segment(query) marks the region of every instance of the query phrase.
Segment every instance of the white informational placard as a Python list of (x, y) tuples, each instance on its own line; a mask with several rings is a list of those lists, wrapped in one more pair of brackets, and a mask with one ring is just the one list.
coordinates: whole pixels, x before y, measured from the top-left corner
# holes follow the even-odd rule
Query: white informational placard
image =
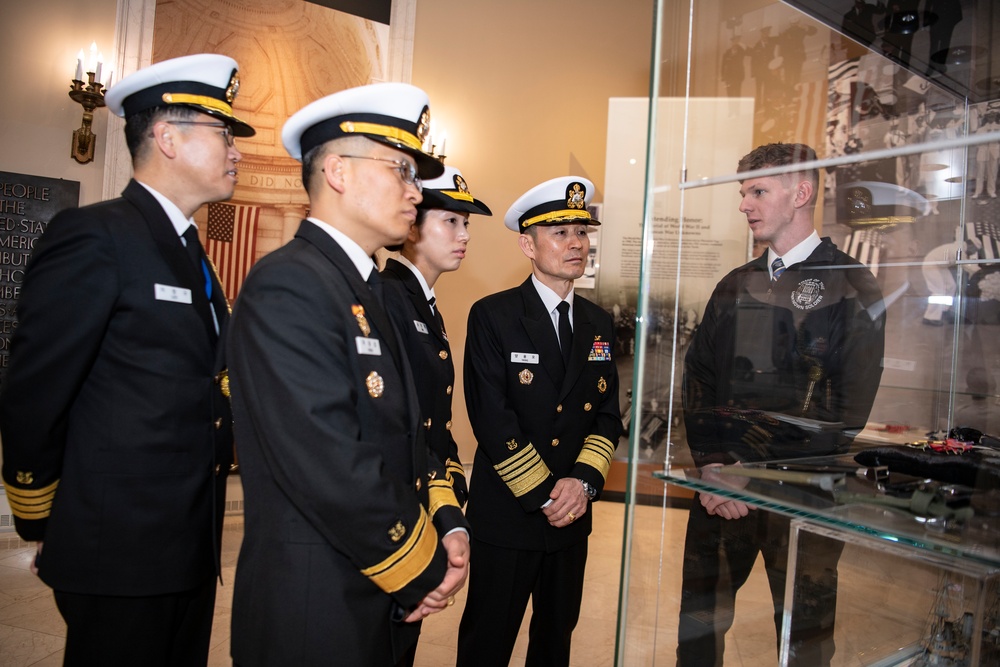
[[(679, 191), (679, 182), (735, 173), (739, 159), (752, 149), (753, 98), (660, 98), (651, 149), (655, 164), (649, 223), (652, 243), (647, 275), (650, 279), (651, 308), (672, 308), (677, 278), (681, 281), (679, 312), (694, 311), (699, 320), (714, 286), (728, 271), (748, 261), (750, 238), (744, 214), (739, 213), (739, 187), (736, 183)], [(649, 102), (647, 98), (610, 98), (606, 169), (599, 255), (598, 301), (605, 307), (636, 308), (642, 250), (644, 187), (647, 155)]]

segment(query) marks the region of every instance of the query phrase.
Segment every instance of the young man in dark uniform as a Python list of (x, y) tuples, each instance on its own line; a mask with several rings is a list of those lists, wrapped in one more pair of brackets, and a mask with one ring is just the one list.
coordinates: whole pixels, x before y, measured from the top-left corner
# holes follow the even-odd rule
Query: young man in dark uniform
[(574, 281), (583, 275), (589, 252), (588, 226), (599, 224), (587, 211), (594, 187), (587, 179), (571, 176), (548, 180), (525, 193), (505, 214), (505, 226), (519, 234), (519, 246), (531, 263), (532, 275), (519, 286), (479, 300), (470, 311), (465, 362), (465, 390), (470, 419), (478, 442), (467, 513), (475, 538), (469, 593), (459, 632), (458, 664), (465, 667), (507, 666), (528, 601), (533, 601), (527, 667), (556, 667), (569, 665), (571, 636), (579, 617), (592, 516), (588, 510), (603, 488), (622, 427), (619, 404), (613, 320), (606, 311), (574, 293)]
[[(685, 358), (683, 393), (685, 425), (692, 456), (706, 477), (713, 466), (748, 461), (822, 455), (845, 451), (867, 421), (881, 378), (885, 316), (881, 293), (870, 271), (814, 231), (813, 214), (818, 192), (818, 170), (796, 168), (797, 164), (816, 160), (815, 151), (803, 144), (770, 144), (757, 148), (739, 162), (738, 172), (749, 172), (742, 182), (740, 211), (745, 214), (755, 241), (769, 247), (760, 257), (729, 273), (718, 283)], [(692, 504), (685, 543), (677, 665), (721, 665), (725, 632), (732, 626), (735, 595), (746, 580), (759, 553), (763, 553), (779, 635), (783, 609), (789, 520), (775, 513), (755, 509), (728, 498), (700, 492)], [(843, 545), (805, 532), (800, 545), (812, 555), (798, 563), (816, 584), (815, 596), (807, 603), (814, 613), (792, 629), (792, 664), (812, 667), (827, 664), (832, 656), (836, 593), (836, 566)], [(834, 426), (811, 432), (764, 414), (781, 413)], [(788, 173), (757, 177), (755, 170), (788, 166)]]
[(457, 270), (465, 256), (470, 236), (468, 228), (470, 214), (492, 215), (489, 207), (471, 195), (467, 184), (459, 169), (448, 166), (442, 176), (424, 183), (423, 200), (418, 206), (417, 219), (403, 244), (389, 248), (400, 252), (399, 259), (388, 259), (382, 274), (386, 281), (390, 315), (402, 336), (418, 387), (423, 426), (428, 446), (444, 465), (460, 505), (464, 505), (468, 495), (468, 486), (456, 443), (452, 435), (452, 400), (455, 378), (454, 363), (446, 329), (433, 288), (441, 274)]
[(20, 536), (38, 543), (37, 571), (52, 589), (67, 626), (65, 665), (168, 665), (182, 667), (206, 664), (213, 616), (226, 479), (232, 459), (232, 416), (226, 396), (221, 343), (230, 317), (224, 293), (205, 259), (191, 215), (204, 204), (233, 196), (240, 156), (232, 137), (254, 135), (254, 129), (234, 116), (232, 104), (239, 86), (236, 61), (224, 56), (203, 54), (163, 61), (124, 78), (106, 93), (107, 108), (126, 119), (125, 132), (135, 174), (119, 199), (61, 213), (52, 220), (33, 253), (18, 306), (20, 324), (13, 339), (9, 373), (0, 411), (4, 456), (3, 478)]

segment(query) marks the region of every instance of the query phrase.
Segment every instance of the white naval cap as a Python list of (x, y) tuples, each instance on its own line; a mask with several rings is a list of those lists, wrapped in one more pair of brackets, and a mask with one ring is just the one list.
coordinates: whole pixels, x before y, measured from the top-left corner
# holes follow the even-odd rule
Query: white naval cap
[(235, 136), (246, 137), (253, 136), (256, 132), (250, 125), (234, 116), (232, 106), (239, 89), (238, 64), (233, 58), (216, 54), (196, 54), (162, 61), (128, 75), (108, 89), (105, 96), (105, 104), (114, 114), (127, 118), (139, 112), (152, 108), (182, 105), (222, 119), (230, 125)]
[(423, 182), (423, 199), (417, 208), (426, 209), (438, 209), (491, 216), (492, 212), (486, 204), (473, 197), (462, 174), (457, 168), (446, 165), (444, 173), (437, 178)]
[(444, 164), (421, 149), (430, 127), (429, 98), (422, 89), (404, 83), (386, 82), (352, 88), (332, 94), (310, 103), (290, 117), (282, 129), (282, 143), (293, 159), (299, 160), (313, 148), (337, 138), (359, 135), (403, 151), (415, 159), (419, 177), (423, 179), (435, 178), (443, 173)]
[(521, 232), (534, 225), (554, 225), (574, 223), (580, 223), (588, 225), (600, 225), (600, 222), (592, 217), (587, 209), (593, 197), (594, 186), (588, 179), (577, 176), (566, 176), (549, 180), (534, 187), (521, 196), (508, 210), (504, 218), (505, 226), (513, 231)]

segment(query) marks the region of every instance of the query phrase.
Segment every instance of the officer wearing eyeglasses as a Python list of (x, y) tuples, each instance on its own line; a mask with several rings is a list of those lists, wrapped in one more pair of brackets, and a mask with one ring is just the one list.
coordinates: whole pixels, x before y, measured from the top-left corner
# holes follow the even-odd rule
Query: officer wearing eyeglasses
[(213, 617), (226, 475), (232, 460), (231, 410), (224, 392), (221, 345), (230, 317), (221, 285), (207, 268), (192, 216), (200, 206), (232, 197), (241, 155), (232, 138), (252, 136), (255, 130), (235, 116), (232, 105), (238, 88), (237, 62), (225, 56), (201, 54), (164, 61), (126, 77), (106, 93), (107, 108), (126, 119), (125, 132), (135, 174), (120, 198), (55, 215), (35, 249), (24, 280), (0, 417), (3, 446), (3, 479), (19, 536), (39, 545), (33, 569), (52, 589), (67, 627), (65, 665), (206, 665)]
[(430, 454), (419, 423), (421, 412), (405, 348), (384, 307), (381, 281), (371, 257), (380, 247), (402, 243), (416, 219), (423, 179), (441, 175), (444, 165), (420, 150), (430, 122), (426, 93), (405, 83), (382, 83), (343, 91), (318, 100), (294, 114), (283, 127), (282, 140), (290, 156), (301, 161), (311, 214), (288, 244), (260, 260), (248, 275), (236, 304), (229, 339), (232, 396), (246, 504), (244, 540), (236, 569), (231, 646), (234, 663), (242, 667), (328, 664), (386, 666), (399, 664), (417, 640), (420, 618), (449, 607), (468, 574), (468, 528), (442, 464)]

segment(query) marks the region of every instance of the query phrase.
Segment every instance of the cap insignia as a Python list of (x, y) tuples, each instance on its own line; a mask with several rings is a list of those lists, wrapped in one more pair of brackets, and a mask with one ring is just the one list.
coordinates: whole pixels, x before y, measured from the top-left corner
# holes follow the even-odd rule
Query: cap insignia
[(429, 133), (430, 129), (430, 116), (429, 107), (425, 106), (421, 114), (416, 131), (417, 138), (419, 139), (420, 145), (424, 144)]
[(384, 380), (377, 372), (373, 371), (366, 377), (365, 382), (369, 395), (373, 398), (378, 398), (383, 395), (385, 387)]
[(458, 174), (454, 174), (454, 180), (455, 186), (458, 191), (464, 194), (470, 194), (470, 192), (466, 182), (462, 176)]
[(240, 86), (238, 71), (234, 68), (229, 83), (225, 92), (226, 101), (232, 104), (238, 94)]
[(369, 324), (365, 316), (364, 306), (356, 304), (352, 306), (352, 312), (356, 319), (359, 327), (362, 333), (365, 337), (368, 337), (371, 331)]
[(523, 369), (518, 375), (519, 380), (522, 385), (530, 385), (533, 380), (533, 373), (528, 369)]
[(585, 209), (585, 200), (586, 190), (583, 184), (578, 182), (572, 182), (567, 189), (567, 208), (574, 209)]

